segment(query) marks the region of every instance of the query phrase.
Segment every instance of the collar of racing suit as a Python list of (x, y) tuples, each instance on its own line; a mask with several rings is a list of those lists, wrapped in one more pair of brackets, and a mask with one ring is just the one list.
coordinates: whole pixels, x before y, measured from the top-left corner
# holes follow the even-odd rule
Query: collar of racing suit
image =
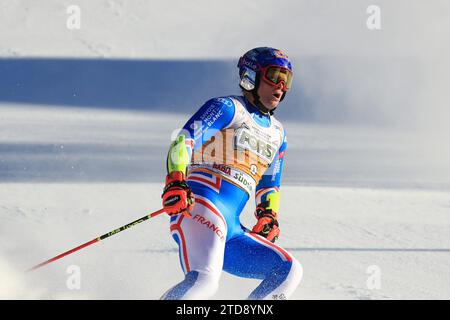
[(251, 112), (255, 112), (262, 116), (269, 118), (273, 113), (274, 110), (269, 110), (263, 106), (259, 99), (254, 101), (256, 101), (256, 105), (253, 104), (244, 96), (243, 95), (245, 103), (247, 109)]

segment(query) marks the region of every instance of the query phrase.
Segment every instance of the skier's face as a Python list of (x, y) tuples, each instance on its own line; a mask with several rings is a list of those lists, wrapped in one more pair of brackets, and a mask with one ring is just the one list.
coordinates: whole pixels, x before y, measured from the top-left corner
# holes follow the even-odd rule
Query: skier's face
[(280, 102), (281, 96), (282, 98), (283, 93), (282, 89), (283, 85), (281, 82), (276, 85), (271, 85), (265, 82), (266, 81), (261, 81), (259, 85), (258, 92), (257, 92), (259, 96), (261, 102), (268, 110), (272, 110), (276, 108)]

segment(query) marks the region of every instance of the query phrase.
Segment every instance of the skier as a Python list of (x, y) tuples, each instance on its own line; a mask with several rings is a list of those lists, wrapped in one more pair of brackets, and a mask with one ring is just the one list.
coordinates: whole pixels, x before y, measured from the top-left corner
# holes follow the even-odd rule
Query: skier
[[(215, 98), (208, 101), (190, 118), (171, 145), (168, 154), (166, 183), (162, 196), (164, 209), (170, 216), (170, 228), (172, 236), (178, 245), (180, 262), (186, 278), (165, 293), (160, 299), (207, 299), (217, 291), (222, 270), (240, 277), (261, 279), (259, 286), (249, 295), (248, 299), (287, 299), (301, 282), (303, 271), (299, 262), (285, 250), (274, 243), (280, 233), (278, 219), (280, 196), (280, 181), (286, 147), (286, 135), (282, 125), (273, 115), (274, 111), (290, 89), (293, 75), (291, 62), (282, 51), (267, 47), (259, 47), (249, 51), (240, 58), (238, 64), (242, 96), (231, 96)], [(256, 206), (255, 215), (257, 222), (251, 231), (240, 224), (239, 217), (251, 194), (255, 194)]]

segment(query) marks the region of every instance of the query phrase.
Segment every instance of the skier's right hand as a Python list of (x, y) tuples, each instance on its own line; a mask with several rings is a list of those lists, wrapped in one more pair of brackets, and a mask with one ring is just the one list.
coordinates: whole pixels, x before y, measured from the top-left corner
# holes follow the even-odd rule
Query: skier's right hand
[(189, 187), (186, 182), (184, 173), (180, 171), (174, 171), (166, 176), (166, 184), (163, 191), (162, 198), (162, 204), (165, 212), (171, 216), (179, 214), (182, 214), (187, 217), (190, 217), (195, 201), (194, 195)]

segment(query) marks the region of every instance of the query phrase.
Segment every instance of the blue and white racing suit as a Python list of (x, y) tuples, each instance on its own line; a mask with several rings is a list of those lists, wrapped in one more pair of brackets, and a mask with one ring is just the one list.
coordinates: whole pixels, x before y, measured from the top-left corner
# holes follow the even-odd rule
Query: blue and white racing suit
[(180, 133), (186, 136), (186, 144), (190, 159), (187, 177), (187, 181), (195, 196), (195, 205), (190, 219), (178, 214), (170, 219), (171, 233), (179, 248), (180, 263), (186, 278), (163, 294), (162, 299), (204, 299), (212, 296), (217, 290), (222, 270), (240, 277), (262, 279), (260, 285), (250, 294), (249, 299), (284, 299), (289, 297), (300, 283), (303, 272), (301, 265), (294, 257), (281, 247), (254, 233), (242, 226), (239, 218), (251, 194), (254, 193), (257, 204), (267, 201), (268, 194), (280, 192), (280, 182), (286, 145), (286, 136), (282, 125), (272, 116), (263, 114), (242, 96), (229, 96), (209, 100), (190, 118)]

